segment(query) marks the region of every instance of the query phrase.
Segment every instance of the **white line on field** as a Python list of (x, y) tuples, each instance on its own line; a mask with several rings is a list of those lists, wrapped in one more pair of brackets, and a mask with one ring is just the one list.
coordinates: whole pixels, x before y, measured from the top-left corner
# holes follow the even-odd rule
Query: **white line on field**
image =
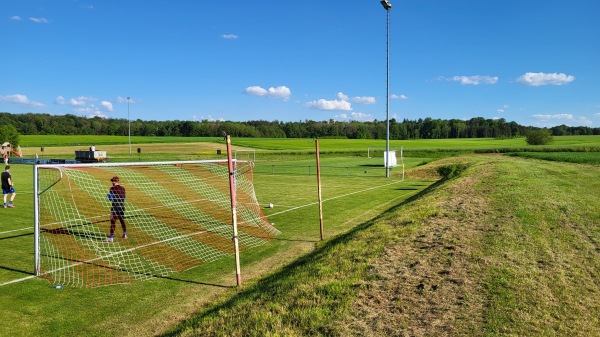
[[(324, 202), (344, 197), (352, 195), (357, 194), (376, 189), (388, 186), (402, 182), (404, 182), (402, 180), (398, 180), (390, 183), (378, 186), (373, 187), (366, 189), (345, 194), (325, 199), (322, 201)], [(285, 213), (291, 211), (306, 207), (311, 206), (318, 204), (318, 202), (319, 201), (307, 204), (298, 206), (279, 212), (270, 214), (271, 215), (265, 216), (268, 218), (272, 216), (273, 216)]]

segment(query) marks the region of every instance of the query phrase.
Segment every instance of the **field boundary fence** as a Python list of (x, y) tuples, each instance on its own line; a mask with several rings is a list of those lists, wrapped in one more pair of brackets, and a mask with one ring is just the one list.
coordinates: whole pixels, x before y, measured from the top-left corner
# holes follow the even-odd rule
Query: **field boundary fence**
[[(328, 166), (320, 165), (321, 176), (336, 176), (359, 177), (380, 177), (385, 176), (385, 166)], [(297, 165), (275, 164), (261, 164), (255, 163), (254, 168), (254, 175), (282, 175), (313, 176), (317, 176), (317, 169), (316, 165)]]

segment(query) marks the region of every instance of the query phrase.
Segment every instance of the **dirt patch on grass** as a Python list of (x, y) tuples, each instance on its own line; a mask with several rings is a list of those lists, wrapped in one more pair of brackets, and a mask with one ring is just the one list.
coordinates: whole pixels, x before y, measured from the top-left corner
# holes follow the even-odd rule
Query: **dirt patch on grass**
[(373, 336), (434, 336), (481, 335), (485, 301), (484, 294), (479, 288), (481, 259), (478, 253), (479, 242), (491, 226), (488, 216), (488, 201), (474, 190), (475, 185), (490, 174), (479, 174), (453, 180), (439, 193), (431, 193), (419, 202), (435, 209), (430, 216), (418, 220), (410, 219), (408, 214), (412, 214), (410, 204), (400, 217), (390, 221), (390, 226), (405, 226), (412, 223), (415, 228), (412, 235), (389, 247), (372, 265), (372, 278), (364, 285), (366, 290), (359, 293), (352, 318), (347, 323), (347, 333), (352, 335)]

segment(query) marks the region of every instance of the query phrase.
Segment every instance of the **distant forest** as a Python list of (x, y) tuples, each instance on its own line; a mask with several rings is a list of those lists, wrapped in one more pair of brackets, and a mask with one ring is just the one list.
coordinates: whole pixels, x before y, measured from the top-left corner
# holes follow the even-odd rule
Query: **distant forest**
[[(360, 139), (386, 139), (386, 121), (360, 122), (356, 121), (344, 122), (331, 120), (325, 121), (315, 121), (309, 120), (294, 122), (268, 121), (257, 120), (241, 122), (227, 121), (151, 121), (119, 119), (95, 117), (91, 118), (81, 117), (69, 114), (65, 115), (35, 114), (31, 113), (23, 114), (0, 113), (0, 125), (12, 125), (22, 135), (128, 135), (130, 123), (132, 136), (220, 137), (225, 133), (237, 137), (272, 138), (337, 138)], [(415, 139), (476, 138), (509, 138), (525, 136), (529, 130), (540, 129), (532, 126), (524, 126), (501, 119), (486, 119), (480, 117), (467, 120), (452, 119), (448, 120), (427, 118), (423, 119), (398, 121), (394, 119), (390, 119), (390, 139), (400, 140)], [(562, 125), (549, 128), (554, 136), (569, 135), (600, 135), (600, 128), (592, 128), (583, 126), (573, 127)]]

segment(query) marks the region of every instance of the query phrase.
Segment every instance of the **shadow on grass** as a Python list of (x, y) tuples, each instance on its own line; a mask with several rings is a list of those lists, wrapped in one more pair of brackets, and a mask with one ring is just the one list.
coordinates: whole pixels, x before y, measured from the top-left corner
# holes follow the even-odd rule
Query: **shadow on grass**
[[(93, 266), (125, 273), (127, 274), (143, 276), (149, 278), (149, 279), (153, 278), (169, 280), (193, 284), (203, 285), (221, 288), (233, 288), (234, 286), (225, 285), (212, 283), (201, 282), (179, 278), (171, 276), (153, 274), (155, 273), (142, 272), (135, 270), (129, 270), (125, 268), (120, 268), (105, 264), (93, 262), (94, 261), (83, 261), (72, 259), (62, 257), (61, 260), (76, 263), (77, 265), (82, 264), (89, 265)], [(0, 266), (0, 268), (9, 270), (11, 269), (5, 268)], [(26, 273), (32, 275), (34, 273)], [(142, 282), (146, 280), (142, 280)]]
[(31, 236), (35, 233), (24, 233), (26, 234), (22, 234), (10, 236), (0, 238), (0, 240), (12, 239), (26, 236)]
[(190, 280), (174, 278), (175, 277), (161, 276), (154, 276), (157, 278), (170, 280), (180, 282), (192, 284), (209, 286), (213, 287), (222, 288), (235, 288), (236, 286), (225, 285), (212, 283), (201, 282)]
[(188, 329), (193, 328), (196, 321), (209, 317), (219, 315), (220, 312), (233, 308), (247, 301), (257, 301), (266, 297), (273, 298), (275, 297), (272, 295), (294, 293), (289, 287), (294, 285), (294, 282), (287, 282), (286, 280), (295, 278), (297, 274), (302, 272), (301, 269), (326, 255), (331, 251), (335, 250), (337, 246), (347, 243), (356, 239), (357, 234), (367, 229), (396, 210), (419, 199), (435, 190), (445, 182), (441, 180), (434, 183), (415, 195), (408, 198), (397, 205), (391, 207), (374, 218), (370, 220), (358, 225), (346, 233), (338, 235), (315, 250), (307, 254), (300, 257), (288, 265), (269, 275), (258, 281), (247, 289), (240, 291), (234, 296), (222, 302), (214, 304), (199, 312), (195, 317), (183, 322), (171, 331), (161, 335), (167, 337), (180, 335)]
[(32, 275), (35, 273), (26, 271), (3, 266), (0, 266), (0, 269), (12, 272), (20, 273), (28, 275)]
[(316, 243), (320, 241), (318, 240), (311, 240), (293, 239), (288, 239), (276, 237), (271, 239), (271, 240), (275, 241), (279, 241), (296, 242), (301, 242), (312, 243)]

